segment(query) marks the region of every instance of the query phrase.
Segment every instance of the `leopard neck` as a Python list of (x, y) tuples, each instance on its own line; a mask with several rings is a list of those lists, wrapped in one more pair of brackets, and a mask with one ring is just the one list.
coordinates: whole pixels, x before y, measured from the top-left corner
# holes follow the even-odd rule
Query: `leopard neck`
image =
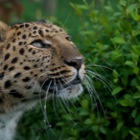
[(22, 111), (18, 111), (18, 112), (9, 113), (0, 115), (0, 140), (13, 140), (15, 135), (17, 125), (19, 120), (22, 115), (23, 112)]

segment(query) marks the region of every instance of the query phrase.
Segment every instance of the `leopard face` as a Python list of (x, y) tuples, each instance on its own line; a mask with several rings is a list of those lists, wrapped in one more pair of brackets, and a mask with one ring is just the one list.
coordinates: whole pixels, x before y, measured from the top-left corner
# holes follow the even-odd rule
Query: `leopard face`
[(39, 98), (44, 98), (48, 99), (52, 97), (59, 97), (67, 99), (73, 98), (78, 96), (83, 90), (82, 86), (82, 82), (85, 76), (85, 66), (83, 62), (83, 57), (78, 50), (75, 45), (70, 39), (68, 35), (64, 30), (57, 26), (43, 21), (39, 22), (35, 22), (16, 24), (12, 26), (8, 26), (0, 21), (0, 84), (0, 108), (3, 108), (3, 110), (7, 110), (22, 103), (26, 104), (28, 102), (35, 101)]

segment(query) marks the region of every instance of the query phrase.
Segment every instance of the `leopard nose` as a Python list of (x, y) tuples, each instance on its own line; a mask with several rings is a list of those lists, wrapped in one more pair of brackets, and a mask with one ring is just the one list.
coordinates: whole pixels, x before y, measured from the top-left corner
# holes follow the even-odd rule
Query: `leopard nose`
[(65, 60), (65, 64), (67, 64), (69, 66), (73, 67), (78, 70), (80, 69), (83, 63), (83, 57), (76, 57), (70, 60)]

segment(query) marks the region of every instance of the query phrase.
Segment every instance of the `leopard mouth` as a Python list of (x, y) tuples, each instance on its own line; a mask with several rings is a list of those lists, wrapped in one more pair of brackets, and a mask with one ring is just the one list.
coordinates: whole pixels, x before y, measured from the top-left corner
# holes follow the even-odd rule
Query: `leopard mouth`
[(61, 82), (59, 81), (55, 81), (55, 82), (51, 79), (48, 80), (42, 84), (42, 89), (48, 92), (49, 93), (58, 94), (61, 90), (66, 89), (70, 87), (75, 86), (79, 84), (82, 84), (82, 82), (79, 78), (75, 78), (74, 80), (70, 82), (65, 84), (64, 82), (63, 84), (61, 80)]

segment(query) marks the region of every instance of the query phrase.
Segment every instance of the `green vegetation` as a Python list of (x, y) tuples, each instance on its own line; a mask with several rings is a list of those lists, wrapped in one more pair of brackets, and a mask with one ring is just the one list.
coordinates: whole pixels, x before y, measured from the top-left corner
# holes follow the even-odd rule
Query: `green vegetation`
[[(85, 0), (79, 2), (74, 0), (67, 2), (64, 0), (60, 3), (58, 1), (58, 9), (55, 18), (49, 18), (56, 23), (65, 27), (81, 51), (83, 53), (88, 64), (96, 64), (92, 67), (96, 73), (97, 72), (106, 78), (111, 82), (107, 82), (102, 78), (103, 83), (98, 80), (99, 76), (93, 78), (95, 88), (100, 99), (94, 94), (91, 96), (86, 90), (80, 98), (70, 102), (55, 99), (47, 103), (47, 117), (51, 127), (50, 129), (48, 122), (43, 122), (45, 119), (42, 111), (40, 105), (24, 115), (23, 119), (20, 121), (19, 132), (17, 135), (17, 140), (44, 140), (48, 139), (59, 140), (129, 140), (140, 140), (140, 67), (140, 4), (139, 6), (140, 0), (117, 0), (104, 2), (101, 0), (96, 3), (90, 0), (86, 2)], [(32, 10), (29, 8), (25, 9), (25, 13), (23, 14), (26, 20), (35, 20), (44, 16), (38, 6)], [(24, 2), (26, 8), (27, 1)], [(39, 16), (33, 16), (35, 14)]]

